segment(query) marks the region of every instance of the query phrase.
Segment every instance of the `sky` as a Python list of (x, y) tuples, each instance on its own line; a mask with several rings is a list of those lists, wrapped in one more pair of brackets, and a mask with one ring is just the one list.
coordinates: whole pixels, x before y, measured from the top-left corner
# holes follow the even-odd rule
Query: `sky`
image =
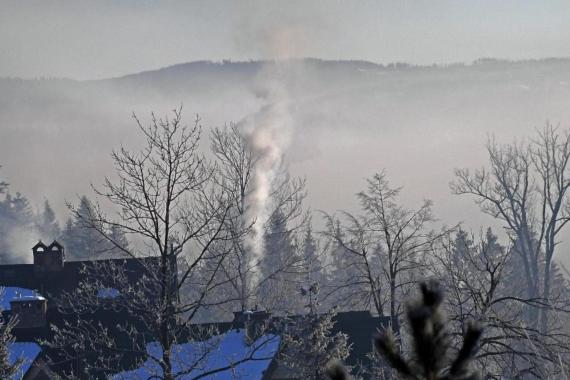
[[(570, 1), (554, 1), (504, 0), (500, 1), (374, 0), (347, 1), (333, 0), (243, 1), (233, 0), (185, 1), (117, 0), (86, 1), (76, 0), (0, 0), (0, 77), (64, 77), (78, 79), (94, 79), (118, 76), (196, 60), (242, 60), (309, 56), (327, 59), (362, 59), (380, 63), (403, 62), (418, 64), (469, 62), (482, 57), (520, 59), (570, 56)], [(290, 48), (275, 50), (275, 38)]]

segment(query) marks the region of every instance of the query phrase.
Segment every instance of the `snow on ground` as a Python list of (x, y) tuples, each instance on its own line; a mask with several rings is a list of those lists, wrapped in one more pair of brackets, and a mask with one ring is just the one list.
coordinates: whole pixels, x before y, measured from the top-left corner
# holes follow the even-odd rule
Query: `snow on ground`
[[(250, 345), (247, 344), (246, 338), (243, 330), (232, 330), (222, 335), (215, 336), (206, 341), (189, 343), (176, 345), (172, 350), (172, 360), (174, 373), (182, 375), (179, 379), (184, 380), (193, 378), (200, 375), (204, 375), (213, 370), (227, 368), (223, 370), (204, 377), (205, 379), (218, 380), (230, 380), (239, 379), (258, 380), (262, 378), (264, 372), (268, 367), (278, 350), (280, 340), (279, 336), (267, 334), (261, 337)], [(120, 373), (113, 376), (111, 380), (132, 380), (144, 378), (161, 377), (162, 373), (161, 367), (157, 362), (162, 355), (162, 349), (158, 343), (154, 342), (147, 345), (147, 353), (152, 357), (145, 361), (141, 367), (135, 370)]]
[(23, 362), (18, 373), (11, 378), (11, 380), (18, 380), (22, 378), (27, 372), (30, 368), (32, 364), (37, 357), (41, 351), (41, 349), (39, 345), (35, 343), (25, 342), (16, 342), (9, 345), (9, 363), (14, 364), (19, 358), (23, 358)]

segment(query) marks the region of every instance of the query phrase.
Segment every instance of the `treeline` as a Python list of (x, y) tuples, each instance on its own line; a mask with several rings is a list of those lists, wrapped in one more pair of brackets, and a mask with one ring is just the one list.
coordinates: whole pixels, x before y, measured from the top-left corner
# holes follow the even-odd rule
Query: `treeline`
[[(7, 183), (3, 181), (0, 191), (0, 264), (21, 263), (31, 260), (31, 247), (39, 240), (49, 243), (56, 239), (65, 246), (67, 258), (73, 260), (89, 259), (107, 257), (117, 257), (121, 255), (121, 251), (109, 243), (91, 228), (86, 228), (79, 217), (75, 216), (69, 217), (63, 227), (59, 223), (60, 218), (57, 217), (48, 200), (45, 200), (43, 206), (39, 211), (35, 211), (26, 197), (18, 192), (12, 194)], [(86, 216), (91, 214), (94, 206), (85, 195), (79, 199), (77, 209), (80, 214)], [(126, 235), (120, 231), (114, 229), (109, 232), (120, 244), (128, 246)]]

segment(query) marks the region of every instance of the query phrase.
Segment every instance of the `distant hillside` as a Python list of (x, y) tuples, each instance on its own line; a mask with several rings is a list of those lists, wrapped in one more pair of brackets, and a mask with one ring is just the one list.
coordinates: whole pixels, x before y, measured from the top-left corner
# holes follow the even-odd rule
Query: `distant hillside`
[(199, 113), (207, 136), (208, 128), (243, 119), (258, 112), (270, 101), (271, 86), (278, 86), (285, 95), (292, 122), (293, 138), (287, 155), (293, 172), (308, 178), (311, 207), (332, 210), (354, 205), (354, 193), (363, 187), (363, 178), (385, 167), (395, 184), (405, 185), (410, 202), (425, 197), (435, 199), (437, 212), (448, 223), (469, 219), (484, 222), (469, 201), (450, 197), (448, 184), (455, 166), (478, 166), (484, 163), (484, 145), (489, 132), (504, 140), (527, 135), (548, 120), (570, 128), (570, 59), (553, 59), (515, 62), (486, 59), (469, 65), (425, 66), (418, 67), (402, 64), (382, 65), (360, 61), (328, 61), (313, 59), (300, 59), (287, 62), (191, 62), (121, 77), (93, 81), (0, 79), (0, 162), (4, 167), (0, 173), (39, 205), (46, 195), (61, 211), (64, 200), (89, 191), (89, 183), (99, 183), (111, 168), (109, 152), (121, 144), (134, 145), (138, 143), (135, 126), (130, 116), (134, 110), (143, 120), (152, 110), (160, 115), (183, 103), (188, 123)]

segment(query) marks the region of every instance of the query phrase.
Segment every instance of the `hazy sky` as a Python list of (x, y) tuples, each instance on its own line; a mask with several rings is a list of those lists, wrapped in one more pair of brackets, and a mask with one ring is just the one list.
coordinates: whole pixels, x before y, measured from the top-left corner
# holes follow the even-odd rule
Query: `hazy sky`
[[(480, 57), (494, 57), (515, 59), (570, 56), (570, 1), (555, 1), (504, 0), (500, 1), (408, 1), (400, 0), (320, 1), (316, 0), (258, 1), (169, 1), (129, 0), (98, 1), (0, 0), (0, 76), (37, 77), (66, 77), (86, 79), (116, 76), (201, 59), (217, 60), (226, 59), (241, 60), (284, 56), (308, 56), (336, 59), (364, 59), (383, 63), (403, 61), (419, 64), (462, 61), (467, 62)], [(275, 49), (275, 39), (280, 46), (287, 45), (286, 49)]]

